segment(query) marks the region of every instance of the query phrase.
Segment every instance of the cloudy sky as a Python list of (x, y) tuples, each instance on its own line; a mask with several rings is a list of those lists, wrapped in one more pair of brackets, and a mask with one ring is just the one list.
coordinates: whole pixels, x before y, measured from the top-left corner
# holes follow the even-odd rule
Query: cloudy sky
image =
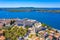
[(53, 7), (54, 8), (55, 7), (56, 9), (56, 7), (59, 8), (60, 8), (60, 0), (0, 0), (0, 7), (51, 7), (49, 8)]

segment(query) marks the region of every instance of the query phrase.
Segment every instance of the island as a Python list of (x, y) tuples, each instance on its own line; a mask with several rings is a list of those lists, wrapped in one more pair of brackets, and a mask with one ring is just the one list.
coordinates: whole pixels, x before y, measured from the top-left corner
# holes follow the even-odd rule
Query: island
[(58, 9), (54, 8), (56, 9), (44, 8), (40, 8), (28, 7), (22, 7), (18, 8), (0, 8), (0, 10), (8, 11), (9, 12), (47, 12), (56, 13), (60, 13), (60, 10), (57, 8)]

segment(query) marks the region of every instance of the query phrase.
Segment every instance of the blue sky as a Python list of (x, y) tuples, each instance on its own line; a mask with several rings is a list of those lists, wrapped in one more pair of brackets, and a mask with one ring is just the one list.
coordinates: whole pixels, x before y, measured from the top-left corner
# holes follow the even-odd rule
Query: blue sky
[(60, 0), (0, 0), (0, 7), (57, 7), (58, 8), (59, 7), (60, 9)]

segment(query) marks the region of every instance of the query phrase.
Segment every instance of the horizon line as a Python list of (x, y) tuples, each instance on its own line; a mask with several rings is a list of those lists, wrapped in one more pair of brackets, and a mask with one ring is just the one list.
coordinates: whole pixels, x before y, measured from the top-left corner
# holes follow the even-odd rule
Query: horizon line
[[(22, 7), (24, 6), (20, 7), (0, 7), (1, 8), (30, 8), (26, 6), (27, 7)], [(60, 8), (60, 7), (29, 7), (32, 8)]]

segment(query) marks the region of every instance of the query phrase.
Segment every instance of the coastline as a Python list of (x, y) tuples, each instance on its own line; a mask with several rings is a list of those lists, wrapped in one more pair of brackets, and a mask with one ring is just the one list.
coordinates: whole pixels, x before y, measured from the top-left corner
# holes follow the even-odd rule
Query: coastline
[[(36, 22), (39, 22), (39, 21), (33, 19), (23, 18), (22, 19), (19, 18), (8, 18), (6, 19), (6, 18), (2, 18), (2, 19), (0, 19), (1, 21), (6, 21), (6, 20), (9, 21), (9, 20), (16, 20), (16, 21), (19, 21), (20, 20), (36, 21)], [(44, 26), (50, 26), (44, 23), (42, 23)], [(60, 32), (60, 30), (56, 29), (55, 28), (51, 27), (52, 29), (57, 30)], [(40, 22), (41, 23), (41, 22)]]

